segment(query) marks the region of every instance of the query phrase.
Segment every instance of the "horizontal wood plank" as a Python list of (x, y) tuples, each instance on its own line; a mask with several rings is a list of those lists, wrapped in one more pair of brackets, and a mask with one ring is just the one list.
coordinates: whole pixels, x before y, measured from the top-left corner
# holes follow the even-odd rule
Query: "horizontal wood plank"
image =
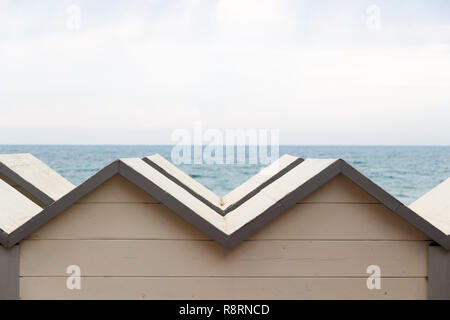
[(81, 268), (82, 276), (269, 276), (321, 276), (340, 277), (344, 276), (367, 277), (366, 270), (369, 265), (379, 265), (383, 277), (426, 277), (427, 270), (428, 241), (246, 241), (229, 252), (214, 241), (156, 240), (26, 240), (21, 243), (20, 256), (20, 276), (65, 276), (68, 265), (77, 265)]
[(165, 206), (161, 204), (135, 203), (80, 203), (72, 206), (67, 210), (47, 223), (28, 237), (30, 239), (209, 239), (206, 235), (180, 217)]
[(381, 204), (313, 203), (302, 203), (294, 206), (266, 225), (254, 234), (250, 239), (309, 239), (332, 240), (428, 240), (429, 238), (416, 228)]
[(325, 299), (427, 299), (427, 282), (425, 278), (381, 278), (381, 290), (369, 290), (366, 285), (366, 278), (138, 278), (97, 277), (87, 278), (81, 278), (81, 290), (67, 290), (65, 277), (25, 277), (20, 279), (20, 293), (22, 299), (168, 299)]
[[(259, 230), (249, 239), (286, 239), (353, 240), (427, 240), (428, 237), (381, 204), (364, 204), (306, 203), (296, 205)], [(28, 237), (31, 239), (193, 239), (208, 239), (208, 237), (162, 204), (136, 203), (85, 203), (74, 205)]]

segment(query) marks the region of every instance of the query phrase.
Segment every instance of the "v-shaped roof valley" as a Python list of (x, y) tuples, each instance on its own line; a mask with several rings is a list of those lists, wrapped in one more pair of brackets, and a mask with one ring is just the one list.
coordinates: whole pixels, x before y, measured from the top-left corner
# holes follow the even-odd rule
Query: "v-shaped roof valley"
[(303, 159), (288, 155), (284, 155), (274, 162), (224, 196), (220, 197), (184, 172), (158, 154), (141, 159), (169, 179), (183, 188), (192, 195), (210, 207), (219, 214), (225, 215), (239, 206), (248, 200), (259, 192), (264, 188), (272, 183), (301, 163)]

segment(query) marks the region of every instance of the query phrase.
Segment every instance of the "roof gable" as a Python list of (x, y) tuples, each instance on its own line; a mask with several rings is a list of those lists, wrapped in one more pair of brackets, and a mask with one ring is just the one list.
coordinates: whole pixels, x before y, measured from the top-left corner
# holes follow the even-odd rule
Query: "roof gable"
[(77, 203), (85, 204), (90, 203), (112, 203), (110, 204), (119, 203), (161, 203), (137, 186), (118, 174), (116, 175), (85, 196), (78, 200)]
[(380, 202), (364, 190), (351, 181), (350, 179), (341, 174), (339, 174), (320, 187), (320, 188), (309, 195), (300, 201), (302, 203), (354, 203), (375, 204), (379, 204)]

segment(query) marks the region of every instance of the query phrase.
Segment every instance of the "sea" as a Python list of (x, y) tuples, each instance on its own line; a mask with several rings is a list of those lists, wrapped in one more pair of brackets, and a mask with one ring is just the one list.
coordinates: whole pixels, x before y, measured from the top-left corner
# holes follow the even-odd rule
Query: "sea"
[[(279, 155), (287, 154), (304, 158), (342, 158), (399, 200), (408, 205), (450, 176), (450, 146), (289, 146), (279, 146)], [(0, 154), (21, 153), (30, 153), (37, 157), (74, 184), (78, 185), (117, 158), (142, 157), (157, 153), (171, 161), (174, 146), (167, 145), (17, 145), (0, 145)], [(220, 196), (224, 195), (248, 179), (267, 164), (251, 162), (248, 147), (244, 163), (222, 164), (200, 164), (190, 163), (175, 164), (189, 175)]]

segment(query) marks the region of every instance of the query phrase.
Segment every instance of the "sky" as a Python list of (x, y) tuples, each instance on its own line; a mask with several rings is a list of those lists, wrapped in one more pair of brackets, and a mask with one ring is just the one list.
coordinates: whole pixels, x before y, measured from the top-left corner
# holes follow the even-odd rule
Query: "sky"
[(450, 0), (347, 1), (321, 0), (138, 0), (130, 1), (0, 0), (0, 144), (171, 144), (173, 132), (180, 129), (190, 130), (199, 122), (205, 129), (226, 130), (249, 128), (260, 130), (278, 129), (281, 144), (317, 145), (450, 145)]

